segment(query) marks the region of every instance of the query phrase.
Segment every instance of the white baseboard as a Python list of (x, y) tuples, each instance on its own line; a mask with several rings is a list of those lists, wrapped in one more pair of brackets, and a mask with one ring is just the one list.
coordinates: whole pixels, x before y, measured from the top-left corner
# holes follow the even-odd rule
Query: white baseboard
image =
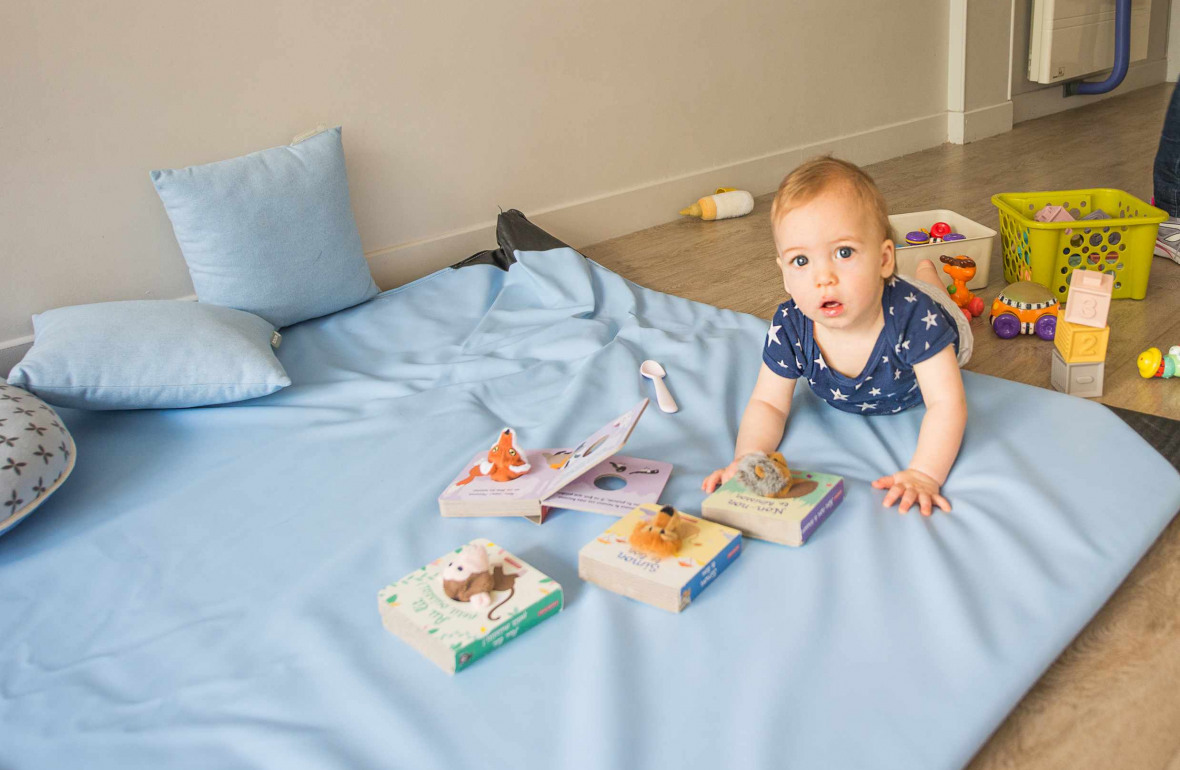
[[(523, 212), (535, 223), (575, 249), (677, 219), (679, 210), (720, 186), (737, 187), (758, 195), (774, 191), (785, 174), (808, 157), (829, 152), (863, 165), (903, 155), (945, 143), (947, 128), (945, 112), (794, 148), (588, 199), (565, 203), (548, 209)], [(376, 282), (385, 290), (459, 261), (482, 249), (495, 248), (495, 219), (482, 224), (431, 238), (384, 248), (367, 255)]]
[[(1160, 59), (1152, 61), (1142, 61), (1131, 64), (1123, 83), (1115, 90), (1106, 94), (1096, 95), (1078, 95), (1065, 97), (1060, 84), (1029, 92), (1013, 95), (1013, 123), (1019, 123), (1114, 97), (1141, 88), (1165, 82), (1167, 74), (1167, 59)], [(1101, 73), (1088, 79), (1100, 80), (1106, 75)]]
[(948, 141), (955, 144), (963, 144), (1003, 133), (1011, 130), (1013, 123), (1013, 105), (1011, 101), (1006, 101), (997, 104), (965, 112), (952, 111), (948, 112)]
[[(677, 211), (720, 186), (737, 187), (758, 195), (774, 191), (785, 174), (809, 157), (829, 152), (863, 166), (940, 145), (947, 140), (948, 116), (944, 111), (932, 115), (796, 147), (761, 156), (591, 198), (565, 203), (544, 210), (523, 212), (535, 223), (575, 249), (677, 219)], [(387, 290), (459, 261), (480, 250), (496, 248), (495, 217), (483, 223), (443, 234), (366, 253), (377, 286)], [(0, 375), (5, 376), (29, 348), (31, 336), (0, 342)], [(979, 125), (989, 125), (995, 118), (980, 116)], [(504, 201), (505, 208), (513, 205), (513, 201)], [(967, 124), (974, 130), (974, 118)]]
[(33, 337), (28, 336), (0, 343), (0, 379), (6, 378), (11, 368), (19, 362), (32, 345)]

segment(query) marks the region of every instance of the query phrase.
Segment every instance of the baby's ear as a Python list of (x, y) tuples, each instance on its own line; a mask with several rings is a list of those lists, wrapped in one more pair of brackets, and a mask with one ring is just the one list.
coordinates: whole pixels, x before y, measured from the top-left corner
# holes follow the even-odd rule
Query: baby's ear
[(887, 239), (882, 242), (881, 263), (881, 274), (883, 278), (888, 278), (895, 274), (896, 263), (895, 244), (892, 239)]

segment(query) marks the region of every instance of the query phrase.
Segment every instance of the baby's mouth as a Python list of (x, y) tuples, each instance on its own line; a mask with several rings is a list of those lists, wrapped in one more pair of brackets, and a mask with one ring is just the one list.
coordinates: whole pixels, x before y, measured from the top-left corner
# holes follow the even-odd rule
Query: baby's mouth
[(821, 312), (824, 316), (829, 318), (839, 316), (843, 311), (844, 307), (842, 303), (836, 300), (828, 300), (821, 303), (820, 308)]

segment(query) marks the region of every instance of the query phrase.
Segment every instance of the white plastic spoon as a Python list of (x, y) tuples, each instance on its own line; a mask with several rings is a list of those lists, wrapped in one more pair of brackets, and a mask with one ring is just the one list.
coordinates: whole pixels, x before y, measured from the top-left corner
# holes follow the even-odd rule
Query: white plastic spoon
[(679, 408), (663, 380), (666, 375), (664, 368), (657, 362), (649, 359), (641, 363), (640, 374), (653, 381), (656, 391), (658, 404), (661, 410), (666, 413), (675, 413)]

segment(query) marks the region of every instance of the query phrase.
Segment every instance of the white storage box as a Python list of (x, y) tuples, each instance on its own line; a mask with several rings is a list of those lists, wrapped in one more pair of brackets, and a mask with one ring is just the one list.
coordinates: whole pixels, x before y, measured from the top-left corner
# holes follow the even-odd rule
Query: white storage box
[[(944, 284), (950, 283), (950, 278), (942, 270), (941, 255), (953, 256), (964, 255), (974, 260), (977, 265), (975, 278), (967, 283), (969, 289), (980, 289), (988, 284), (991, 257), (996, 231), (950, 210), (929, 210), (888, 216), (898, 247), (896, 251), (897, 270), (901, 275), (913, 277), (916, 264), (923, 258), (930, 259), (937, 267)], [(904, 246), (906, 232), (930, 228), (935, 222), (944, 222), (951, 226), (953, 232), (962, 234), (966, 237), (962, 240), (914, 246)]]

